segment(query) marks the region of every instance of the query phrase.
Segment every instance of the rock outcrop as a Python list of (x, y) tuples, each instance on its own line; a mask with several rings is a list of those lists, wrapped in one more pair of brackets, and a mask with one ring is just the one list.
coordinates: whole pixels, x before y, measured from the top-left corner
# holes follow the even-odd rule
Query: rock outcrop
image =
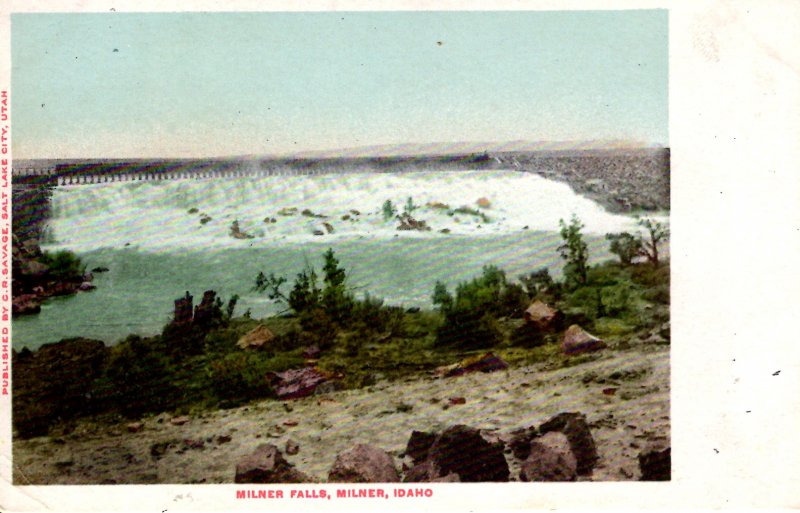
[(463, 425), (456, 425), (448, 428), (436, 437), (427, 452), (426, 459), (409, 470), (405, 477), (406, 482), (429, 482), (443, 478), (452, 479), (451, 474), (455, 474), (461, 482), (504, 482), (509, 480), (510, 471), (504, 455), (502, 444), (492, 444), (482, 437), (479, 430)]
[(524, 312), (523, 315), (526, 322), (534, 326), (541, 331), (550, 331), (556, 329), (563, 318), (562, 313), (539, 300), (535, 300)]
[(563, 352), (568, 355), (573, 355), (603, 349), (606, 345), (604, 341), (590, 334), (584, 330), (577, 324), (572, 324), (566, 331), (562, 343)]
[(312, 394), (318, 386), (326, 382), (334, 376), (330, 375), (312, 367), (306, 367), (299, 369), (293, 369), (283, 372), (271, 372), (267, 374), (266, 379), (279, 399), (294, 399), (307, 396)]
[(237, 342), (237, 347), (244, 349), (258, 349), (264, 347), (269, 342), (275, 339), (275, 335), (265, 326), (263, 324), (259, 324), (258, 326), (240, 338)]

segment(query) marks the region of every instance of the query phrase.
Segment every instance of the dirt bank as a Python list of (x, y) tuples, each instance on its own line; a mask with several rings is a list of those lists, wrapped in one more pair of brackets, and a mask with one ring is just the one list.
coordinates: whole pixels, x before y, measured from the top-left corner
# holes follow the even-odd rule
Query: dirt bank
[[(110, 425), (81, 421), (69, 434), (14, 441), (14, 484), (183, 483), (232, 483), (237, 461), (262, 443), (276, 444), (296, 468), (323, 483), (337, 455), (357, 443), (373, 444), (390, 452), (398, 468), (411, 461), (400, 457), (413, 430), (439, 431), (452, 424), (467, 424), (502, 436), (519, 427), (537, 426), (559, 412), (576, 411), (586, 414), (601, 459), (589, 480), (634, 480), (639, 478), (637, 454), (651, 440), (669, 440), (669, 346), (641, 344), (625, 350), (609, 349), (590, 356), (577, 357), (584, 363), (555, 369), (550, 362), (486, 374), (477, 373), (451, 378), (435, 378), (426, 374), (396, 382), (382, 382), (364, 389), (327, 393), (289, 402), (263, 401), (235, 409), (197, 414), (181, 425), (173, 425), (173, 416), (165, 414), (142, 419), (143, 426), (139, 432), (129, 432), (128, 421)], [(512, 480), (518, 480), (518, 465), (507, 451)], [(289, 439), (299, 444), (299, 453), (290, 455), (284, 450)], [(453, 397), (464, 397), (465, 404), (449, 404)]]

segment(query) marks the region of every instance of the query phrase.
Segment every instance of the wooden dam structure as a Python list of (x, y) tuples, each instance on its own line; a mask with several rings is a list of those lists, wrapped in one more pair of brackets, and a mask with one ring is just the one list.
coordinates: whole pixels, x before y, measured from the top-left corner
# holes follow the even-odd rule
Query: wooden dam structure
[(500, 163), (499, 159), (490, 159), (484, 155), (463, 155), (465, 156), (354, 158), (231, 159), (225, 160), (130, 160), (40, 161), (15, 161), (12, 168), (12, 180), (18, 184), (57, 186), (100, 184), (117, 182), (208, 179), (279, 176), (310, 176), (366, 172), (401, 172), (418, 171), (422, 169), (445, 170), (486, 169)]

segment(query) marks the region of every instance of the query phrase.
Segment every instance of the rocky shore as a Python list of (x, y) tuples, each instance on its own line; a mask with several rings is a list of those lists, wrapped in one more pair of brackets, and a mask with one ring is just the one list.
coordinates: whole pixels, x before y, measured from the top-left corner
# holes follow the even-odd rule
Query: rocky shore
[[(476, 372), (448, 378), (425, 373), (394, 382), (382, 381), (363, 389), (327, 392), (289, 401), (262, 400), (239, 408), (184, 415), (167, 413), (113, 423), (81, 420), (63, 432), (14, 442), (14, 484), (97, 484), (380, 481), (492, 481), (549, 480), (610, 481), (669, 478), (669, 348), (644, 341), (629, 348), (614, 347), (585, 356), (574, 365), (556, 368), (551, 361), (488, 373)], [(460, 457), (447, 457), (456, 447)]]
[(62, 252), (51, 255), (44, 254), (35, 239), (20, 241), (15, 234), (12, 241), (12, 315), (16, 316), (39, 313), (43, 302), (52, 297), (69, 295), (94, 289), (92, 273), (88, 273), (80, 267), (80, 261), (70, 252)]

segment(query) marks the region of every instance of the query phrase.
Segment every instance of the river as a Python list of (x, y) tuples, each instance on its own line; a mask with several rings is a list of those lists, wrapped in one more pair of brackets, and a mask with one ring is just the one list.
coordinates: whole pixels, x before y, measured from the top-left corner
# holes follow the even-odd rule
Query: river
[[(189, 290), (198, 301), (204, 290), (213, 289), (226, 300), (233, 294), (239, 294), (238, 315), (249, 309), (254, 317), (262, 317), (281, 310), (264, 295), (250, 291), (259, 270), (293, 277), (307, 262), (321, 268), (322, 253), (330, 246), (348, 271), (349, 283), (360, 294), (367, 291), (391, 304), (427, 307), (437, 279), (451, 285), (478, 275), (484, 265), (493, 264), (505, 270), (510, 279), (545, 266), (556, 276), (562, 265), (557, 252), (559, 219), (568, 219), (574, 213), (582, 220), (593, 261), (609, 258), (604, 233), (636, 230), (634, 218), (607, 213), (598, 205), (574, 193), (568, 185), (525, 172), (491, 170), (481, 171), (360, 174), (134, 182), (56, 187), (52, 199), (52, 216), (46, 230), (45, 250), (69, 249), (76, 252), (91, 269), (100, 265), (111, 269), (107, 273), (95, 273), (96, 290), (46, 302), (38, 315), (15, 318), (12, 323), (14, 348), (35, 347), (67, 337), (82, 336), (113, 343), (132, 333), (147, 335), (158, 333), (171, 316), (173, 301)], [(431, 231), (397, 231), (398, 221), (384, 218), (381, 206), (389, 199), (401, 213), (411, 197), (414, 219), (425, 220)], [(483, 198), (488, 207), (479, 209), (488, 219), (469, 213), (452, 212), (461, 205), (478, 210), (477, 201)], [(239, 239), (230, 235), (233, 222), (253, 238)]]

